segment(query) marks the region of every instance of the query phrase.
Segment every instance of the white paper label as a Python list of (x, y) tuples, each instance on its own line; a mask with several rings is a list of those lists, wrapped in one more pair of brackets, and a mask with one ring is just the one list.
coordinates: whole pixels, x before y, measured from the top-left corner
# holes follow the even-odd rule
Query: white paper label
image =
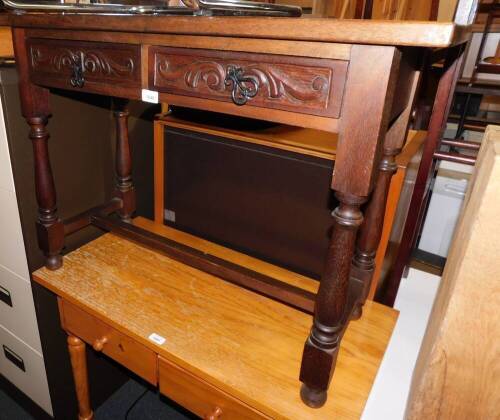
[(166, 340), (165, 338), (155, 333), (152, 333), (148, 338), (152, 341), (156, 343), (157, 344), (162, 345)]
[(150, 103), (158, 103), (159, 101), (158, 93), (157, 91), (153, 91), (146, 89), (142, 89), (142, 101)]

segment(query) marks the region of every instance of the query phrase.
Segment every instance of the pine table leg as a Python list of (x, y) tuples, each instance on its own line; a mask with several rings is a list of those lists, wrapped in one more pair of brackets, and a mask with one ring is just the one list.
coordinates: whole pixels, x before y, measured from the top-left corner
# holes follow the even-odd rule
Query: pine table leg
[(85, 343), (75, 336), (69, 335), (67, 340), (74, 380), (78, 403), (79, 420), (92, 420), (94, 417), (90, 404), (88, 378), (86, 356), (86, 350)]

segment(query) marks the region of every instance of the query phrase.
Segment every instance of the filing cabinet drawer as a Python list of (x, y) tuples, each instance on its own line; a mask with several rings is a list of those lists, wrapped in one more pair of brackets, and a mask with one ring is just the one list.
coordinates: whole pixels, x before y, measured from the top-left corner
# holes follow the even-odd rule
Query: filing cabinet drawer
[(53, 40), (32, 38), (27, 40), (27, 47), (29, 59), (30, 75), (33, 82), (38, 84), (56, 87), (82, 89), (86, 91), (107, 94), (111, 94), (113, 87), (139, 88), (141, 84), (141, 76), (140, 45), (127, 45), (106, 43), (63, 40)]
[[(246, 101), (246, 105), (327, 117), (339, 118), (347, 69), (347, 61), (261, 54), (248, 54), (233, 52), (163, 47), (151, 47), (149, 51), (149, 81), (150, 89), (165, 93), (211, 99), (228, 102), (234, 101), (232, 96), (235, 83), (230, 76), (236, 69), (243, 80), (241, 85), (254, 91), (255, 95)], [(236, 89), (235, 94), (237, 98), (241, 98), (241, 89)]]
[(31, 284), (16, 275), (0, 265), (0, 324), (18, 337), (35, 350), (41, 353), (41, 347), (34, 304), (32, 295)]
[(8, 144), (6, 128), (3, 110), (2, 98), (0, 98), (0, 188), (13, 192), (15, 190), (11, 166), (9, 149)]
[(76, 336), (92, 346), (97, 351), (101, 351), (116, 361), (152, 384), (157, 385), (157, 355), (152, 351), (89, 314), (64, 300), (60, 298), (59, 303), (62, 326), (68, 332)]
[(269, 419), (269, 417), (196, 376), (164, 359), (159, 356), (159, 380), (160, 392), (204, 419), (226, 419), (230, 420)]
[[(0, 373), (47, 412), (52, 413), (50, 398), (43, 357), (41, 355), (30, 348), (18, 338), (2, 327), (0, 325)], [(0, 418), (2, 417), (0, 409)]]
[(27, 281), (30, 279), (22, 230), (16, 196), (15, 192), (6, 190), (0, 188), (0, 203), (2, 203), (2, 208), (0, 212), (0, 230), (1, 234), (0, 249), (0, 264), (21, 277)]

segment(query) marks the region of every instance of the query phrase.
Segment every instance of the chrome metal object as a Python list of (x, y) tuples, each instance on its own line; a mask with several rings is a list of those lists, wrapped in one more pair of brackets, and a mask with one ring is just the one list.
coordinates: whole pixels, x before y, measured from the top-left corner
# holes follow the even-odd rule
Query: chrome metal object
[(201, 15), (266, 16), (299, 17), (302, 13), (302, 8), (295, 6), (280, 5), (242, 0), (181, 0), (187, 7), (152, 4), (148, 5), (141, 5), (114, 3), (62, 3), (55, 0), (28, 1), (10, 0), (2, 0), (6, 8), (18, 13), (27, 12), (53, 12), (128, 15), (132, 14), (145, 15)]

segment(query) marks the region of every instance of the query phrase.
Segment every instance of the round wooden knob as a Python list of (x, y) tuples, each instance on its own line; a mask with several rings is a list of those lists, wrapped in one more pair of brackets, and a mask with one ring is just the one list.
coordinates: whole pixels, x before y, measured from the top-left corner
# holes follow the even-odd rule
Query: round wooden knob
[(222, 415), (222, 409), (219, 407), (215, 407), (213, 411), (209, 414), (204, 417), (205, 420), (214, 420), (219, 419)]
[(94, 350), (99, 352), (103, 350), (104, 345), (106, 344), (108, 340), (106, 337), (103, 337), (99, 339), (96, 339), (92, 345), (92, 346)]

